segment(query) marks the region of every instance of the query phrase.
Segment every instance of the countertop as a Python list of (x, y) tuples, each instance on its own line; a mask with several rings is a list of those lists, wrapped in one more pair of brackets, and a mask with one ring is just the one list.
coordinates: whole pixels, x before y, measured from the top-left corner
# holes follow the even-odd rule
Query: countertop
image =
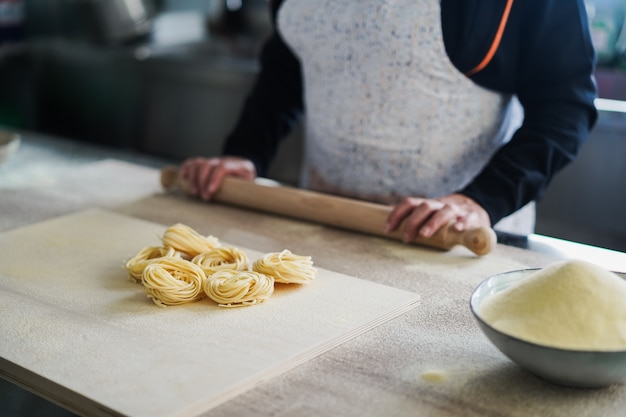
[[(421, 305), (243, 394), (203, 414), (207, 416), (315, 416), (405, 416), (423, 415), (440, 416), (621, 416), (626, 408), (626, 386), (618, 385), (596, 390), (583, 390), (555, 386), (530, 375), (512, 363), (490, 344), (480, 331), (469, 309), (469, 298), (474, 288), (488, 276), (513, 269), (541, 267), (563, 258), (585, 258), (614, 270), (626, 271), (626, 254), (535, 235), (524, 237), (499, 234), (499, 243), (492, 253), (480, 258), (460, 247), (447, 252), (405, 245), (397, 242), (217, 204), (207, 204), (181, 196), (163, 193), (158, 185), (158, 167), (171, 161), (24, 132), (19, 152), (0, 167), (0, 231), (6, 231), (58, 216), (91, 208), (102, 208), (165, 225), (181, 222), (234, 243), (259, 250), (288, 245), (295, 251), (311, 254), (319, 267), (420, 294)], [(3, 381), (0, 388), (0, 415), (68, 415), (64, 411)]]

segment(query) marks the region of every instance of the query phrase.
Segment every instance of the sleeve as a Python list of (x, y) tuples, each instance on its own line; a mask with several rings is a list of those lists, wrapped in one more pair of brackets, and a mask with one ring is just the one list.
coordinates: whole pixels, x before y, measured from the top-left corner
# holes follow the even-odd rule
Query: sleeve
[[(499, 50), (499, 60), (515, 64), (515, 68), (507, 68), (516, 74), (512, 86), (524, 109), (524, 121), (510, 141), (499, 150), (484, 169), (461, 193), (473, 199), (486, 209), (493, 224), (530, 202), (539, 199), (555, 174), (575, 159), (597, 118), (597, 112), (594, 106), (597, 90), (593, 74), (595, 63), (595, 55), (589, 33), (587, 17), (582, 0), (540, 0), (524, 2), (518, 17), (521, 30), (508, 37), (519, 46), (507, 48), (504, 38)], [(498, 76), (485, 70), (481, 77)]]
[[(254, 162), (258, 175), (264, 175), (277, 150), (280, 143), (298, 123), (303, 112), (302, 81), (300, 63), (281, 37), (274, 23), (274, 30), (262, 49), (260, 56), (260, 69), (252, 89), (244, 103), (243, 108), (232, 132), (227, 136), (222, 150), (222, 154), (245, 157)], [(274, 22), (280, 2), (271, 2)]]

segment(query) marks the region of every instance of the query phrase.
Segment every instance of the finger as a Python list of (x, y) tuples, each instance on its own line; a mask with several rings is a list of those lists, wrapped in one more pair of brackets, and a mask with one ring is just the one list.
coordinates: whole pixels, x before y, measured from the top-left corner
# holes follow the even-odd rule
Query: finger
[(218, 191), (221, 186), (223, 182), (224, 178), (229, 172), (223, 164), (219, 164), (214, 167), (209, 183), (207, 184), (208, 196), (209, 199)]
[(385, 226), (384, 231), (386, 233), (396, 230), (405, 219), (407, 217), (411, 214), (415, 206), (419, 204), (423, 201), (422, 199), (412, 198), (407, 198), (402, 202), (394, 207), (388, 216)]
[(424, 201), (414, 208), (406, 219), (402, 233), (404, 234), (402, 238), (405, 243), (413, 241), (427, 220), (432, 216), (436, 209), (428, 201)]
[(216, 163), (213, 167), (210, 178), (207, 184), (208, 198), (211, 198), (220, 188), (226, 176), (231, 176), (244, 177), (240, 166), (242, 162), (240, 161), (232, 161), (227, 159), (223, 159)]
[(481, 227), (480, 216), (477, 212), (472, 211), (462, 216), (458, 216), (453, 226), (454, 230), (458, 232), (462, 232), (467, 230), (473, 227)]
[(419, 230), (419, 235), (427, 238), (432, 236), (440, 229), (443, 227), (447, 227), (450, 223), (457, 221), (457, 214), (455, 210), (449, 205), (445, 205), (437, 210), (433, 212), (429, 218), (422, 226)]
[(189, 187), (189, 192), (193, 195), (201, 195), (203, 188), (203, 179), (206, 175), (205, 171), (207, 164), (209, 164), (210, 160), (205, 158), (193, 158), (184, 164), (184, 172), (182, 173), (183, 177), (186, 181)]
[(454, 231), (458, 232), (462, 232), (467, 230), (468, 229), (468, 225), (469, 223), (467, 217), (459, 217), (453, 222), (452, 226)]
[(203, 200), (209, 200), (213, 193), (211, 190), (212, 184), (214, 180), (215, 172), (219, 169), (220, 163), (218, 160), (208, 160), (198, 168), (197, 177), (200, 192)]

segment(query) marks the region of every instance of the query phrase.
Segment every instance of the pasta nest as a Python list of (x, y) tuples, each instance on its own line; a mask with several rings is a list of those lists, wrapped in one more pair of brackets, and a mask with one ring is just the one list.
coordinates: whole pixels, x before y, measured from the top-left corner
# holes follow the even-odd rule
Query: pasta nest
[(204, 271), (197, 265), (184, 259), (176, 257), (163, 257), (156, 261), (148, 264), (143, 271), (142, 280), (147, 296), (151, 298), (155, 304), (161, 307), (169, 305), (178, 305), (199, 300), (204, 296), (203, 289), (203, 284), (206, 278)]
[(235, 247), (220, 247), (197, 255), (190, 261), (201, 267), (204, 271), (207, 277), (211, 275), (219, 270), (228, 269), (241, 271), (245, 271), (249, 269), (249, 259), (245, 252)]
[(205, 280), (203, 288), (206, 295), (221, 307), (240, 307), (258, 304), (263, 302), (273, 294), (274, 288), (274, 279), (266, 275), (251, 271), (219, 270)]
[(219, 240), (213, 236), (204, 236), (200, 234), (192, 228), (182, 223), (177, 223), (167, 228), (162, 237), (162, 242), (164, 246), (174, 248), (175, 250), (183, 253), (183, 257), (189, 260), (199, 254), (210, 251), (220, 246)]
[(286, 249), (281, 252), (277, 252), (269, 253), (254, 262), (252, 266), (252, 270), (266, 275), (272, 276), (277, 283), (288, 283), (304, 284), (316, 278), (317, 274), (317, 270), (313, 267), (313, 263), (310, 256), (303, 256), (294, 254)]
[(169, 248), (153, 246), (149, 246), (142, 249), (132, 258), (126, 262), (126, 267), (129, 273), (129, 279), (137, 283), (141, 282), (143, 271), (147, 265), (163, 257), (169, 256), (170, 257), (180, 257), (181, 255), (173, 248)]

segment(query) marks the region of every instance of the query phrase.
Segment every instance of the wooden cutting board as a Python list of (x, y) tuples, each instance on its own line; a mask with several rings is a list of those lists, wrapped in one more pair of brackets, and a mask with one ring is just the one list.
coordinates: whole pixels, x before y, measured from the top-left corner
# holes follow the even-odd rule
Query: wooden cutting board
[[(303, 286), (280, 286), (266, 303), (251, 307), (231, 309), (219, 308), (208, 299), (182, 306), (159, 308), (148, 299), (140, 286), (128, 281), (123, 262), (145, 246), (158, 245), (166, 226), (100, 210), (89, 210), (2, 233), (0, 240), (0, 373), (9, 379), (80, 414), (99, 416), (194, 416), (203, 412), (386, 321), (420, 304), (418, 295), (327, 270), (318, 265), (319, 275), (315, 281)], [(253, 260), (264, 254), (239, 246)]]

